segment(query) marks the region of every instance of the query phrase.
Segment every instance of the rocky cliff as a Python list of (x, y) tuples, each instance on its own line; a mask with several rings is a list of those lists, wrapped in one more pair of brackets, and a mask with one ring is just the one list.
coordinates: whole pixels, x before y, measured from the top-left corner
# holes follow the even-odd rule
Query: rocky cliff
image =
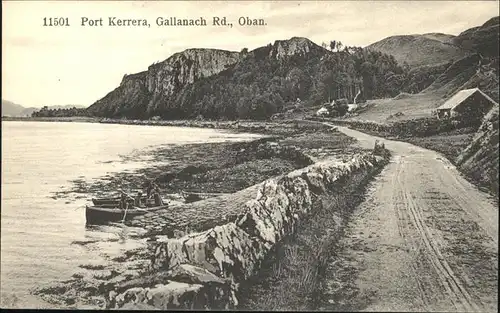
[(271, 49), (269, 53), (270, 58), (278, 59), (282, 59), (287, 56), (304, 56), (310, 53), (323, 54), (325, 53), (325, 49), (324, 49), (308, 39), (301, 37), (293, 37), (288, 40), (276, 40)]
[[(210, 84), (204, 84), (192, 85), (197, 81), (212, 77), (231, 67), (244, 58), (246, 63), (251, 64), (256, 60), (264, 58), (271, 62), (280, 62), (289, 57), (295, 56), (305, 58), (313, 56), (324, 55), (327, 51), (306, 38), (294, 37), (288, 40), (278, 40), (273, 44), (258, 48), (252, 51), (241, 53), (210, 49), (189, 49), (174, 55), (162, 62), (149, 66), (148, 70), (140, 73), (124, 76), (120, 86), (88, 108), (89, 115), (106, 117), (143, 119), (157, 115), (166, 119), (196, 117), (201, 114), (207, 116), (211, 114), (206, 111), (214, 112), (218, 115), (229, 115), (236, 112), (235, 103), (228, 103), (216, 95)], [(198, 103), (196, 99), (209, 95), (210, 99)], [(227, 107), (228, 114), (221, 112)], [(214, 80), (213, 84), (219, 85), (218, 81)], [(227, 75), (234, 76), (234, 71)], [(259, 71), (258, 65), (254, 70)], [(225, 86), (216, 86), (220, 89)], [(252, 75), (251, 70), (247, 74)], [(213, 108), (223, 106), (225, 108)], [(264, 81), (260, 83), (268, 83)]]
[(164, 61), (150, 66), (147, 71), (124, 76), (120, 86), (88, 108), (88, 112), (92, 115), (110, 117), (126, 117), (143, 118), (148, 117), (164, 105), (168, 98), (178, 92), (187, 85), (191, 84), (197, 80), (219, 73), (239, 60), (240, 53), (213, 49), (189, 49), (173, 55)]

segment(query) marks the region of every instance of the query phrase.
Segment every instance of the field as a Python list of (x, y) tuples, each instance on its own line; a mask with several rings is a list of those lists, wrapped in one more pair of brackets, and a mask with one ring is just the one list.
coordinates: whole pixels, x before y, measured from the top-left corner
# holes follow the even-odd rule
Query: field
[(434, 109), (443, 103), (445, 99), (442, 98), (442, 94), (438, 93), (420, 94), (402, 94), (391, 99), (380, 99), (370, 100), (359, 110), (358, 115), (347, 119), (358, 120), (366, 120), (383, 123), (384, 122), (389, 122), (426, 117), (430, 117), (433, 109)]

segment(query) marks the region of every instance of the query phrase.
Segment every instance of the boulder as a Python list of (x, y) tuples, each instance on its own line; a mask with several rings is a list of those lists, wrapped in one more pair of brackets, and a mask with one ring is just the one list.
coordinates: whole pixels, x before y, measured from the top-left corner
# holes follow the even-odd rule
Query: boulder
[(207, 231), (200, 233), (194, 233), (178, 239), (169, 239), (159, 244), (156, 249), (154, 262), (150, 266), (154, 270), (170, 268), (183, 263), (188, 263), (201, 267), (222, 278), (227, 278), (235, 283), (247, 278), (254, 274), (258, 264), (270, 247), (265, 245), (262, 241), (252, 237), (234, 223), (229, 223), (222, 226), (217, 226)]

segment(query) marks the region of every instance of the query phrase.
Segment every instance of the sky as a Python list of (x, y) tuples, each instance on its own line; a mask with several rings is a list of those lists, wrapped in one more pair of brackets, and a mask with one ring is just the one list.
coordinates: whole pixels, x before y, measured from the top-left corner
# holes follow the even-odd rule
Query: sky
[[(318, 44), (332, 40), (339, 40), (348, 45), (365, 46), (389, 36), (438, 32), (456, 35), (466, 29), (480, 25), (499, 13), (499, 1), (307, 1), (185, 1), (181, 2), (139, 1), (30, 1), (26, 2), (2, 1), (2, 98), (29, 107), (40, 107), (46, 105), (90, 105), (118, 87), (124, 74), (130, 74), (146, 70), (150, 64), (167, 59), (170, 55), (188, 48), (214, 48), (238, 51), (245, 47), (250, 50), (279, 40), (288, 39), (295, 36), (306, 37)], [(226, 17), (233, 27), (222, 26), (192, 27), (160, 27), (156, 25), (157, 17), (193, 18), (204, 17), (210, 25), (213, 17)], [(108, 17), (147, 19), (152, 27), (107, 27)], [(43, 27), (43, 17), (68, 17), (70, 27)], [(267, 22), (265, 26), (238, 26), (238, 17), (262, 18)], [(82, 17), (93, 19), (103, 18), (103, 27), (80, 26)]]

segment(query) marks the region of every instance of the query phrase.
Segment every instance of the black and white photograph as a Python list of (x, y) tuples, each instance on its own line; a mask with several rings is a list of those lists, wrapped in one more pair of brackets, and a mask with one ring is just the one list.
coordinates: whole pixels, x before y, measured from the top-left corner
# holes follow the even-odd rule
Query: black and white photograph
[(499, 74), (499, 1), (63, 1), (6, 1), (2, 1), (1, 211), (0, 309), (139, 310), (442, 312), (498, 312)]

